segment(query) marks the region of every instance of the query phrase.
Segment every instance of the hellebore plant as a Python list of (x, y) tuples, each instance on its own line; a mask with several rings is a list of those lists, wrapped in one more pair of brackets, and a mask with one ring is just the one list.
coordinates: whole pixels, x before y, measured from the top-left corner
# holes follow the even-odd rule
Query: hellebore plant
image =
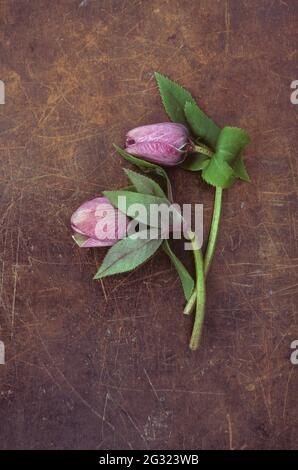
[[(73, 238), (80, 247), (111, 246), (94, 278), (99, 279), (109, 275), (130, 271), (147, 260), (161, 247), (171, 260), (179, 275), (186, 300), (184, 314), (190, 314), (196, 305), (195, 319), (189, 347), (195, 351), (200, 343), (206, 303), (206, 280), (215, 252), (221, 212), (223, 190), (232, 186), (237, 179), (249, 181), (249, 177), (245, 168), (242, 155), (243, 150), (250, 140), (248, 134), (240, 128), (230, 127), (219, 128), (198, 106), (190, 93), (179, 85), (156, 72), (155, 76), (164, 107), (172, 123), (168, 122), (138, 127), (128, 132), (126, 137), (125, 150), (115, 146), (118, 153), (126, 160), (145, 172), (151, 172), (165, 179), (167, 188), (166, 193), (157, 182), (147, 176), (128, 170), (124, 170), (132, 186), (116, 191), (104, 191), (104, 197), (96, 198), (82, 205), (72, 216), (71, 224), (75, 234)], [(170, 167), (178, 165), (186, 170), (196, 172), (201, 171), (201, 176), (205, 183), (215, 187), (214, 208), (207, 247), (204, 257), (201, 250), (195, 233), (188, 231), (188, 238), (191, 242), (193, 251), (196, 277), (195, 282), (182, 263), (173, 252), (162, 225), (153, 223), (145, 216), (132, 210), (133, 204), (140, 203), (148, 210), (154, 204), (158, 205), (165, 204), (169, 206), (173, 201), (172, 188), (167, 174), (162, 166)], [(130, 224), (140, 224), (140, 232), (127, 236), (127, 229)], [(121, 196), (125, 198), (126, 204), (124, 208), (120, 205)], [(117, 228), (113, 226), (117, 219)]]

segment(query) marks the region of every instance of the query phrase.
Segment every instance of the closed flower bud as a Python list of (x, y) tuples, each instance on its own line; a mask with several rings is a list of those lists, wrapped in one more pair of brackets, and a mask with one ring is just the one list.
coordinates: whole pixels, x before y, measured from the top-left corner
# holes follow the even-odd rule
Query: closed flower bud
[(112, 206), (107, 198), (103, 197), (99, 197), (83, 203), (74, 213), (71, 218), (71, 226), (75, 233), (73, 237), (77, 244), (81, 247), (91, 247), (110, 246), (115, 244), (118, 240), (123, 238), (126, 236), (126, 232), (128, 220), (126, 216), (117, 209)]
[(157, 124), (142, 126), (129, 131), (126, 137), (126, 151), (135, 156), (140, 157), (146, 160), (166, 166), (173, 166), (182, 162), (188, 152), (192, 151), (193, 146), (190, 139), (189, 133), (187, 128), (181, 124), (175, 123), (160, 123)]

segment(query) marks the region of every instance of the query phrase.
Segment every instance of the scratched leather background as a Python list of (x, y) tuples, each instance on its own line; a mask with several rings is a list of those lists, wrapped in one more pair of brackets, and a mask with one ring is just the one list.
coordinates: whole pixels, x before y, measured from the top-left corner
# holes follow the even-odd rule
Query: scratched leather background
[[(6, 83), (6, 104), (0, 106), (1, 200), (1, 321), (0, 338), (6, 345), (6, 366), (0, 366), (0, 448), (165, 449), (281, 449), (298, 447), (297, 368), (290, 363), (290, 342), (298, 338), (297, 295), (297, 107), (290, 103), (290, 83), (297, 77), (298, 3), (290, 0), (205, 0), (194, 2), (190, 0), (89, 0), (79, 6), (80, 0), (0, 0), (0, 78)], [(174, 270), (162, 252), (134, 273), (106, 279), (102, 284), (91, 279), (105, 251), (80, 250), (72, 243), (69, 216), (84, 200), (126, 183), (120, 159), (113, 153), (112, 142), (122, 143), (126, 130), (134, 126), (166, 120), (152, 75), (155, 69), (179, 81), (194, 93), (202, 107), (220, 124), (245, 127), (253, 139), (246, 153), (252, 184), (238, 183), (224, 194), (224, 208), (217, 252), (208, 282), (208, 304), (201, 351), (192, 354), (187, 347), (193, 319), (183, 318), (183, 295)], [(198, 180), (197, 175), (171, 170), (177, 202), (204, 202), (206, 231), (211, 214), (213, 191)], [(192, 258), (177, 245), (175, 250), (192, 270)]]

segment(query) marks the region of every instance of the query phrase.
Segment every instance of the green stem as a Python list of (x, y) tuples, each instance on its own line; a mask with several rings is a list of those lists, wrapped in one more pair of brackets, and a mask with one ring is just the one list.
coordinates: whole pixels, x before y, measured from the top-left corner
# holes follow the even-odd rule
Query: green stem
[(196, 286), (192, 293), (184, 309), (183, 313), (186, 315), (192, 314), (191, 313), (194, 307), (196, 301), (197, 295)]
[(209, 156), (207, 157), (212, 157), (214, 153), (213, 151), (203, 144), (196, 145), (195, 143), (194, 147), (195, 151), (204, 155)]
[(213, 214), (208, 243), (207, 248), (205, 255), (204, 262), (204, 266), (205, 276), (207, 276), (209, 270), (213, 259), (216, 247), (219, 226), (221, 214), (222, 200), (222, 188), (216, 186)]
[(194, 235), (191, 240), (192, 242), (194, 258), (195, 262), (196, 274), (196, 284), (197, 300), (195, 320), (194, 322), (192, 334), (189, 346), (191, 350), (196, 350), (200, 343), (201, 336), (204, 317), (205, 307), (205, 299), (206, 295), (205, 288), (204, 267), (204, 263), (201, 249), (199, 249)]
[[(207, 277), (215, 252), (217, 239), (220, 220), (222, 203), (222, 188), (216, 187), (213, 214), (209, 236), (207, 248), (204, 260), (204, 267), (205, 277)], [(184, 314), (190, 314), (195, 304), (197, 296), (197, 290), (194, 290), (184, 309)]]

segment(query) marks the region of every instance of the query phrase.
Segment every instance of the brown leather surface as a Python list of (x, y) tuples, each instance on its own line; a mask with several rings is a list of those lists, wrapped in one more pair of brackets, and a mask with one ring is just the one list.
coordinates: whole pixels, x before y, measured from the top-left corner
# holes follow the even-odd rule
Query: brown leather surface
[[(6, 365), (0, 365), (0, 448), (129, 449), (293, 449), (298, 447), (297, 366), (290, 365), (291, 341), (298, 338), (297, 301), (297, 106), (290, 104), (291, 81), (297, 79), (298, 6), (296, 1), (262, 0), (193, 1), (189, 0), (89, 0), (79, 6), (80, 0), (0, 0), (0, 79), (6, 83), (6, 104), (0, 107), (1, 199), (1, 311), (0, 338), (6, 346)], [(152, 75), (156, 69), (189, 88), (202, 106), (219, 124), (240, 126), (248, 130), (253, 140), (246, 153), (252, 184), (239, 183), (225, 192), (223, 215), (217, 253), (208, 280), (208, 301), (202, 346), (196, 354), (187, 349), (193, 319), (182, 317), (184, 300), (177, 276), (163, 252), (133, 273), (96, 282), (91, 279), (106, 250), (81, 250), (72, 243), (69, 221), (72, 212), (86, 199), (126, 183), (121, 161), (112, 149), (112, 142), (122, 144), (126, 130), (139, 125), (167, 120)], [(178, 170), (170, 171), (177, 202), (204, 202), (206, 237), (212, 208), (213, 190), (200, 182), (197, 175)], [(192, 257), (176, 242), (177, 253), (192, 270)]]

